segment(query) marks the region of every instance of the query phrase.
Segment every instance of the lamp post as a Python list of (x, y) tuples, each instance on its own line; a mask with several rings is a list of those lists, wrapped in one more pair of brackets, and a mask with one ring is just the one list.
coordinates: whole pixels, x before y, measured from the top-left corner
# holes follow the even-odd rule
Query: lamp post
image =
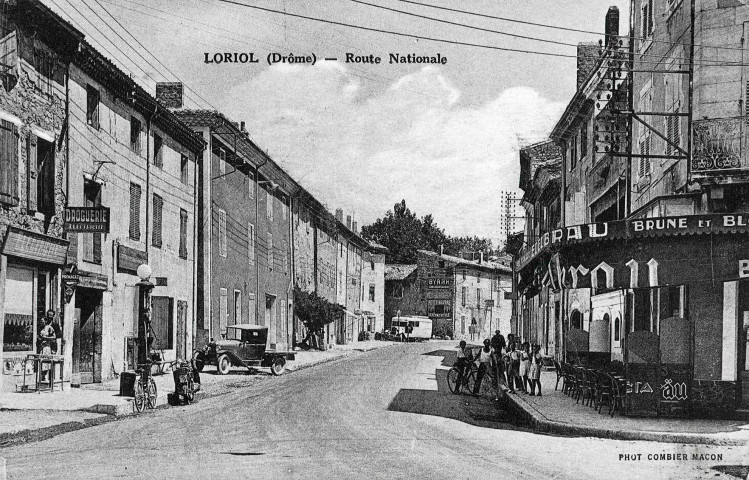
[(151, 321), (151, 292), (155, 285), (149, 281), (152, 273), (150, 266), (146, 264), (142, 264), (137, 269), (137, 275), (142, 280), (135, 285), (138, 287), (138, 333), (137, 364), (143, 364), (148, 363), (149, 348), (148, 343)]

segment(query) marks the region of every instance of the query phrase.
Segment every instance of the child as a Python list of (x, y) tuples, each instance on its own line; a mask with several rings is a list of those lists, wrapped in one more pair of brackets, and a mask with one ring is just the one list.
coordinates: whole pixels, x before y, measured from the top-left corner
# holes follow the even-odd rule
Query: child
[(522, 346), (521, 358), (519, 374), (521, 378), (522, 384), (522, 389), (525, 394), (529, 394), (530, 382), (528, 376), (530, 368), (530, 347), (527, 341)]
[(459, 395), (461, 388), (463, 379), (465, 371), (469, 364), (470, 360), (470, 352), (466, 350), (466, 341), (462, 340), (459, 342), (459, 346), (457, 354), (457, 360), (456, 364), (459, 372), (457, 382), (454, 393)]
[[(541, 392), (540, 373), (541, 369), (542, 359), (540, 352), (540, 345), (533, 345), (533, 353), (530, 359), (530, 370), (529, 375), (531, 383), (531, 396), (542, 396)], [(536, 384), (538, 387), (538, 394), (535, 393), (535, 388)]]
[(520, 362), (520, 355), (516, 348), (516, 344), (512, 343), (510, 346), (509, 361), (508, 380), (510, 384), (509, 389), (510, 393), (515, 393), (515, 386), (520, 384), (518, 377)]

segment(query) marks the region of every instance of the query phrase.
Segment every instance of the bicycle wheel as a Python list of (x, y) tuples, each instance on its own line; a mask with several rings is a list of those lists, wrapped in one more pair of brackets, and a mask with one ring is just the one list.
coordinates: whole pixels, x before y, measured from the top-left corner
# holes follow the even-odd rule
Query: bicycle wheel
[(470, 394), (473, 394), (476, 382), (476, 372), (475, 370), (471, 370), (467, 375), (467, 377), (464, 384), (465, 391)]
[(194, 386), (192, 378), (188, 378), (187, 384), (184, 386), (185, 392), (184, 396), (187, 404), (191, 403), (194, 399)]
[(145, 407), (146, 403), (146, 393), (140, 380), (138, 380), (134, 386), (134, 406), (137, 413), (139, 413), (143, 411)]
[(146, 395), (147, 405), (149, 409), (155, 409), (156, 405), (157, 394), (157, 390), (156, 385), (153, 379), (149, 376), (148, 380), (148, 384), (146, 390)]
[(449, 389), (454, 395), (460, 392), (460, 387), (458, 384), (459, 371), (457, 367), (452, 367), (448, 372), (447, 377), (447, 381)]

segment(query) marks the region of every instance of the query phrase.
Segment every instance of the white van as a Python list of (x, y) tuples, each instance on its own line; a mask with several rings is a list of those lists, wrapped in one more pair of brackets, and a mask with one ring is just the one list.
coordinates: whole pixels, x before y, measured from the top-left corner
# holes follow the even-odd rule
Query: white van
[[(402, 316), (398, 317), (393, 317), (391, 323), (391, 327), (388, 332), (391, 336), (397, 336), (403, 339), (408, 338), (410, 339), (425, 340), (431, 339), (432, 335), (432, 321), (429, 317), (421, 316)], [(409, 326), (413, 327), (411, 334), (407, 333), (407, 327)]]

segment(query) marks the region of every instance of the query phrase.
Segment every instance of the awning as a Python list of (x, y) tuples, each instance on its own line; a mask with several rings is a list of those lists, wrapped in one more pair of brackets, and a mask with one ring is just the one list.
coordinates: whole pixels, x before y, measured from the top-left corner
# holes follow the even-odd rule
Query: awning
[(7, 313), (6, 312), (4, 321), (6, 325), (12, 325), (31, 326), (33, 323), (33, 315), (28, 315)]
[(5, 255), (11, 256), (57, 265), (64, 265), (69, 243), (67, 240), (13, 227), (8, 227), (3, 243), (1, 252)]
[(344, 308), (343, 311), (347, 314), (353, 317), (355, 317), (360, 316), (356, 314), (351, 312)]

